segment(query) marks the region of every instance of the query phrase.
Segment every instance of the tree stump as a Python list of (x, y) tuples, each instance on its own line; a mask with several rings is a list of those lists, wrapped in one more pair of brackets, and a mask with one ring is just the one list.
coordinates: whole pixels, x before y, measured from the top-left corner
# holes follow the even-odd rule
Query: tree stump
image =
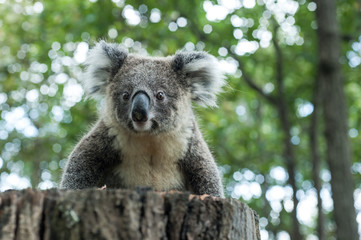
[(62, 239), (66, 240), (93, 239), (198, 239), (236, 239), (259, 240), (260, 238), (257, 214), (245, 204), (235, 199), (222, 199), (205, 196), (191, 195), (187, 193), (173, 192), (169, 193), (155, 192), (149, 189), (139, 189), (133, 190), (89, 190), (67, 191), (54, 189), (45, 191), (38, 191), (30, 189), (18, 191), (8, 191), (0, 194), (0, 239), (53, 240)]

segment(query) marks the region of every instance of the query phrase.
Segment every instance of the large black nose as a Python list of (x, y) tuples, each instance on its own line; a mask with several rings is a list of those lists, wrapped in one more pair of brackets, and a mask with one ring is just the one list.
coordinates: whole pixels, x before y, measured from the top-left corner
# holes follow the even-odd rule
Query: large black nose
[(134, 122), (145, 122), (148, 120), (149, 106), (149, 102), (150, 100), (148, 96), (145, 92), (141, 91), (134, 95), (132, 102), (132, 109), (131, 113), (132, 119)]

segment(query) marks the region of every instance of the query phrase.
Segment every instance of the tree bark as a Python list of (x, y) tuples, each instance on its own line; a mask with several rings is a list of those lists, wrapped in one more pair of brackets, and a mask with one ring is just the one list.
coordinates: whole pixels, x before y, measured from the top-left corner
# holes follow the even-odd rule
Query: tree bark
[(336, 224), (336, 235), (338, 240), (342, 240), (359, 239), (358, 235), (353, 196), (354, 185), (350, 169), (351, 163), (351, 153), (348, 135), (348, 122), (346, 101), (344, 91), (344, 83), (339, 61), (340, 57), (340, 35), (338, 26), (335, 0), (317, 0), (316, 18), (318, 26), (319, 68), (318, 74), (323, 93), (323, 100), (322, 98), (325, 126), (325, 136), (327, 147), (326, 157), (328, 162), (332, 178), (331, 180), (332, 196), (334, 204), (334, 217)]
[(31, 240), (39, 239), (43, 240), (72, 239), (176, 239), (236, 239), (259, 240), (260, 238), (257, 214), (245, 204), (233, 199), (223, 199), (206, 196), (199, 196), (176, 192), (170, 193), (154, 192), (148, 189), (126, 190), (89, 190), (69, 191), (59, 190), (37, 191), (28, 189), (20, 191), (8, 191), (0, 194), (0, 239)]

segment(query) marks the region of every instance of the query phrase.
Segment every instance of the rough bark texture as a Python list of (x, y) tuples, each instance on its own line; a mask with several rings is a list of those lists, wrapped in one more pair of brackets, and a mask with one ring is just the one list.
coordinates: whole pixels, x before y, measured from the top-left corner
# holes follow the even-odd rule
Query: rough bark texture
[(350, 169), (351, 161), (351, 153), (348, 135), (348, 127), (347, 108), (344, 91), (344, 85), (340, 63), (340, 36), (336, 11), (336, 0), (317, 0), (316, 18), (318, 24), (319, 66), (319, 80), (323, 89), (323, 105), (325, 125), (325, 135), (327, 146), (327, 152), (326, 156), (332, 177), (331, 181), (332, 193), (334, 204), (334, 218), (337, 226), (336, 235), (338, 240), (342, 240), (359, 239), (358, 234), (355, 213), (353, 194), (354, 185)]
[(197, 196), (184, 193), (160, 193), (145, 189), (131, 190), (97, 190), (65, 191), (59, 190), (37, 191), (29, 189), (21, 191), (8, 191), (0, 194), (0, 239), (52, 240), (63, 239), (69, 240), (74, 239), (192, 239), (244, 239), (251, 240), (260, 238), (257, 214), (245, 204), (233, 199), (222, 199), (205, 196)]

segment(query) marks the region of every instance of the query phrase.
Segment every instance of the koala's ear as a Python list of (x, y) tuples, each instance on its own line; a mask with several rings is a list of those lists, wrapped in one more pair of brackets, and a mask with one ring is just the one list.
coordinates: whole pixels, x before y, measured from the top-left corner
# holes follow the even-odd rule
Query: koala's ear
[(173, 58), (172, 66), (175, 71), (181, 71), (185, 72), (189, 82), (191, 89), (192, 99), (197, 103), (203, 106), (207, 106), (216, 107), (216, 95), (221, 92), (222, 88), (225, 84), (225, 76), (219, 68), (216, 58), (209, 54), (205, 52), (182, 52), (180, 51), (175, 54)]
[(123, 63), (128, 54), (128, 51), (117, 44), (113, 43), (107, 43), (104, 41), (100, 41), (95, 47), (90, 50), (85, 63), (86, 66), (84, 74), (84, 79), (83, 83), (86, 91), (90, 96), (97, 97), (103, 96), (105, 92), (106, 85), (108, 80), (115, 76), (115, 75)]

